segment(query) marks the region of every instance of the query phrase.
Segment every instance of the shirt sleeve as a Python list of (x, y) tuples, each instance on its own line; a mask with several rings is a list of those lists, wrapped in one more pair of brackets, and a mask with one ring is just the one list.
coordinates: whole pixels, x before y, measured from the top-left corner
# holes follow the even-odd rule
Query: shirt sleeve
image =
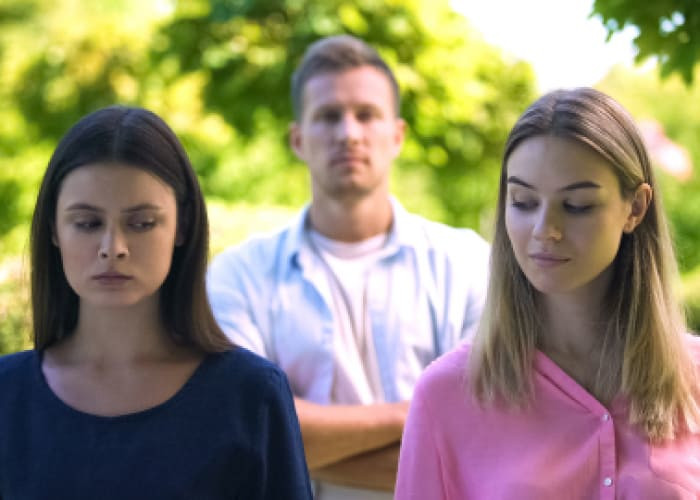
[(402, 438), (395, 494), (395, 500), (422, 500), (426, 499), (437, 500), (446, 499), (442, 462), (439, 449), (435, 441), (434, 432), (436, 423), (431, 417), (425, 395), (425, 384), (419, 384), (412, 400)]
[(300, 429), (291, 392), (286, 377), (281, 370), (275, 368), (270, 377), (269, 389), (265, 405), (261, 413), (262, 435), (260, 469), (249, 476), (249, 482), (246, 494), (241, 498), (265, 500), (276, 500), (284, 498), (290, 500), (312, 500), (312, 493)]
[(245, 348), (265, 358), (270, 359), (270, 355), (265, 347), (264, 337), (257, 320), (254, 304), (267, 304), (259, 301), (260, 287), (250, 286), (251, 277), (246, 278), (246, 274), (250, 269), (246, 270), (246, 264), (239, 254), (230, 250), (216, 257), (207, 271), (207, 289), (208, 297), (215, 319), (222, 330), (235, 344)]

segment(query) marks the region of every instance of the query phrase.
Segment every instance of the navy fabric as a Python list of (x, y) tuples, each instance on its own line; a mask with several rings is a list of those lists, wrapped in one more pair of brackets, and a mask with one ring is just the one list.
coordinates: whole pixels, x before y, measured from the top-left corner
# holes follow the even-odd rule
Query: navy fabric
[(116, 417), (102, 417), (84, 413), (67, 406), (50, 389), (41, 372), (41, 354), (34, 350), (0, 357), (0, 500), (67, 499), (150, 499), (242, 499), (312, 499), (299, 427), (289, 386), (281, 369), (241, 347), (230, 352), (209, 355), (178, 393), (164, 403), (144, 411)]

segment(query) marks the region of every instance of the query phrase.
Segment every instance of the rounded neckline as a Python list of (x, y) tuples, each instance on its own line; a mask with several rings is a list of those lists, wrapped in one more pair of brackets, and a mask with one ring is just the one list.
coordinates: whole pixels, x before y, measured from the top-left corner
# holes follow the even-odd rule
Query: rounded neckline
[(126, 413), (114, 415), (101, 415), (88, 412), (78, 409), (68, 404), (56, 394), (50, 386), (43, 372), (42, 366), (43, 362), (43, 351), (35, 351), (34, 368), (34, 373), (41, 389), (47, 396), (54, 406), (62, 410), (80, 417), (94, 420), (107, 422), (124, 421), (142, 418), (165, 410), (170, 407), (173, 406), (189, 392), (191, 386), (201, 377), (203, 372), (212, 364), (214, 353), (207, 353), (192, 373), (177, 391), (172, 395), (160, 403), (144, 409)]

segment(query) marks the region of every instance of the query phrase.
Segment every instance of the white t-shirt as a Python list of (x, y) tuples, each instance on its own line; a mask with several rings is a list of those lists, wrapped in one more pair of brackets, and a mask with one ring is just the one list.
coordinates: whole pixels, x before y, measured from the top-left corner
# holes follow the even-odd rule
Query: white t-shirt
[(369, 275), (373, 266), (383, 255), (387, 234), (381, 234), (359, 242), (348, 243), (330, 239), (310, 228), (309, 235), (312, 247), (323, 263), (323, 268), (326, 273), (333, 299), (332, 306), (336, 333), (334, 336), (335, 370), (331, 394), (331, 401), (336, 404), (369, 404), (381, 402), (385, 400), (379, 376), (379, 371), (366, 304)]

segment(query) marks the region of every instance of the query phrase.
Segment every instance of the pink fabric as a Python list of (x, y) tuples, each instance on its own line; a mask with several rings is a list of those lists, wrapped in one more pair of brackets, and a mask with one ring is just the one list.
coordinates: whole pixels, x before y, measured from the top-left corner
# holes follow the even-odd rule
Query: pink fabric
[[(618, 398), (608, 410), (543, 354), (538, 351), (535, 362), (535, 398), (531, 408), (522, 411), (482, 408), (473, 402), (465, 382), (465, 369), (469, 347), (464, 345), (433, 363), (420, 378), (411, 405), (402, 443), (395, 500), (481, 499), (492, 500), (606, 499), (655, 500), (700, 499), (700, 435), (690, 435), (660, 446), (651, 446), (646, 438), (626, 422), (627, 406)], [(700, 360), (700, 339), (688, 337), (696, 360)]]

